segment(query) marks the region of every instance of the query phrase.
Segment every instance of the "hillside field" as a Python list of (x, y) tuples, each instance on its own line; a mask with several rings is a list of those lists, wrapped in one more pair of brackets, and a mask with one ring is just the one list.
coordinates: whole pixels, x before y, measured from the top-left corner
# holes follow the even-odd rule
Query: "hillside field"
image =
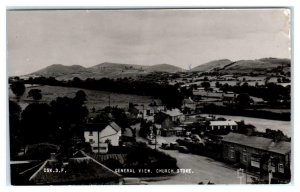
[[(32, 87), (27, 85), (26, 91), (22, 97), (19, 104), (23, 109), (30, 103), (35, 102), (31, 98), (27, 98), (28, 93), (30, 89), (41, 89), (43, 97), (39, 102), (44, 102), (49, 103), (54, 100), (58, 97), (63, 97), (65, 96), (73, 98), (78, 90), (83, 90), (87, 96), (87, 100), (86, 104), (89, 110), (94, 107), (97, 110), (105, 107), (109, 105), (109, 96), (110, 98), (110, 106), (116, 106), (124, 108), (128, 106), (129, 102), (140, 105), (143, 104), (146, 106), (150, 104), (153, 99), (151, 96), (144, 96), (125, 94), (121, 94), (102, 91), (92, 90), (83, 89), (70, 87), (48, 86), (34, 86)], [(9, 99), (16, 100), (14, 95), (10, 89), (9, 92)], [(156, 103), (158, 104), (161, 102), (155, 98)]]

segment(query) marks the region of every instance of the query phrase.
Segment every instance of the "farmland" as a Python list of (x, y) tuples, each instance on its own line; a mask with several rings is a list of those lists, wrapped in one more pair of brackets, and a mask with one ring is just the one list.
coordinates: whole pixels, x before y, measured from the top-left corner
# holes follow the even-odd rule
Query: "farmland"
[[(30, 103), (35, 102), (31, 98), (27, 98), (28, 92), (32, 89), (41, 89), (43, 97), (39, 102), (49, 103), (54, 100), (58, 97), (74, 97), (76, 92), (79, 90), (83, 90), (87, 96), (87, 100), (86, 104), (89, 110), (93, 107), (97, 110), (109, 106), (109, 99), (110, 101), (110, 105), (113, 106), (124, 107), (128, 107), (128, 103), (131, 102), (135, 104), (139, 104), (139, 105), (143, 104), (147, 105), (153, 101), (153, 98), (149, 96), (142, 96), (127, 94), (112, 93), (110, 92), (91, 90), (83, 89), (70, 87), (50, 86), (45, 85), (43, 86), (27, 86), (26, 90), (19, 103), (22, 108), (24, 108)], [(15, 100), (15, 97), (9, 89), (9, 97)], [(160, 101), (155, 100), (157, 104)]]

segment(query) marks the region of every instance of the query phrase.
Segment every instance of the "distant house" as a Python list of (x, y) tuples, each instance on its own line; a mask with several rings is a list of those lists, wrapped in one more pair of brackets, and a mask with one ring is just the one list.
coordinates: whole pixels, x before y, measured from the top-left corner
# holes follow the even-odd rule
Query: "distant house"
[(196, 107), (196, 103), (190, 98), (186, 99), (184, 99), (183, 102), (183, 108), (187, 108), (191, 110), (191, 111), (195, 111)]
[(147, 106), (142, 105), (138, 106), (134, 106), (136, 107), (134, 108), (138, 110), (138, 114), (137, 116), (138, 118), (142, 118), (148, 121), (150, 121), (154, 122), (154, 115), (161, 111), (165, 109), (165, 107), (163, 106)]
[(80, 185), (97, 184), (119, 184), (120, 180), (122, 176), (97, 161), (91, 157), (82, 152), (82, 154), (78, 157), (74, 157), (64, 161), (58, 160), (54, 158), (47, 160), (39, 166), (36, 166), (25, 171), (19, 174), (28, 175), (27, 180), (29, 184), (46, 185), (72, 185), (76, 184)]
[(235, 104), (236, 100), (236, 96), (233, 92), (231, 93), (227, 92), (226, 94), (222, 94), (222, 100), (224, 105), (231, 105)]
[(224, 121), (210, 121), (210, 123), (208, 129), (209, 131), (224, 130), (237, 130), (238, 126), (236, 122), (231, 120), (228, 120)]
[(174, 122), (173, 122), (171, 117), (163, 113), (159, 113), (155, 115), (155, 118), (154, 122), (156, 127), (160, 129), (170, 129), (174, 127)]
[(161, 136), (162, 136), (166, 137), (175, 135), (178, 136), (183, 136), (185, 132), (185, 129), (181, 127), (174, 127), (171, 129), (161, 129)]
[(111, 122), (106, 124), (98, 123), (93, 123), (87, 124), (84, 133), (85, 142), (89, 142), (91, 144), (92, 150), (93, 152), (98, 153), (107, 153), (108, 151), (108, 143), (109, 143), (113, 146), (118, 146), (119, 144), (119, 139), (121, 135), (121, 129), (115, 122)]
[(180, 110), (176, 108), (176, 109), (162, 111), (160, 112), (170, 117), (173, 122), (180, 122), (185, 120), (185, 116)]
[(263, 171), (271, 171), (275, 175), (288, 176), (290, 172), (291, 150), (291, 143), (283, 141), (275, 142), (271, 139), (265, 138), (264, 137), (250, 136), (234, 133), (230, 133), (227, 135), (223, 136), (222, 142), (223, 148), (223, 156), (224, 160), (234, 163), (238, 163), (250, 169), (258, 170)]

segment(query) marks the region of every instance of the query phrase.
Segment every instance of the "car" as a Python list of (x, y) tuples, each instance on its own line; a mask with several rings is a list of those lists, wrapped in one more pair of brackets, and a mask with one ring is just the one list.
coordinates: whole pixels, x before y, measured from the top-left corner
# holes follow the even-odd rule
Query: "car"
[(190, 152), (188, 148), (185, 146), (178, 146), (178, 151), (182, 153), (189, 153)]
[(190, 142), (192, 142), (192, 139), (188, 137), (185, 137), (184, 140)]
[(170, 147), (168, 143), (162, 143), (161, 146), (162, 149), (169, 149)]
[(123, 178), (120, 182), (121, 185), (148, 185), (148, 183), (144, 181), (142, 181), (138, 178), (132, 178), (126, 177), (128, 178)]
[(151, 140), (150, 141), (149, 139), (148, 144), (153, 145), (158, 144), (158, 142), (153, 139)]
[(178, 143), (176, 142), (171, 142), (170, 145), (170, 149), (175, 149), (173, 150), (177, 149), (178, 145)]

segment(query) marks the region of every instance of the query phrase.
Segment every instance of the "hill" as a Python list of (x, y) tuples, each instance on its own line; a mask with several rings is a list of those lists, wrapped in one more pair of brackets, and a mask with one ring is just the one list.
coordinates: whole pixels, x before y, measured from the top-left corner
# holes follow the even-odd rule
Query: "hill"
[(112, 63), (106, 62), (87, 68), (83, 67), (79, 65), (66, 66), (59, 64), (55, 64), (25, 76), (40, 76), (49, 77), (51, 76), (56, 78), (59, 80), (67, 80), (75, 78), (73, 77), (78, 77), (82, 79), (93, 78), (99, 79), (104, 77), (111, 78), (136, 77), (142, 75), (148, 74), (152, 72), (167, 72), (171, 73), (181, 71), (184, 69), (167, 64), (162, 64), (149, 66), (145, 66), (132, 64), (128, 64)]
[(240, 60), (233, 63), (224, 67), (222, 70), (225, 72), (232, 73), (260, 73), (271, 72), (279, 68), (282, 68), (282, 71), (290, 71), (291, 62), (290, 59), (267, 58), (261, 58), (263, 59), (251, 60)]
[(174, 66), (169, 64), (159, 64), (155, 65), (145, 68), (146, 71), (151, 72), (157, 71), (162, 72), (167, 72), (171, 73), (185, 71), (185, 70), (179, 67)]
[(211, 61), (207, 63), (205, 63), (196, 67), (193, 68), (189, 71), (196, 72), (207, 72), (211, 71), (215, 69), (220, 69), (229, 64), (233, 62), (227, 59), (223, 59), (221, 60), (217, 60)]
[(283, 68), (279, 70), (281, 70), (285, 72), (290, 71), (291, 63), (290, 59), (270, 58), (261, 58), (263, 59), (249, 60), (242, 60), (236, 61), (234, 62), (227, 59), (212, 61), (198, 66), (190, 70), (191, 71), (208, 72), (217, 71), (227, 73), (238, 73), (242, 74), (249, 73), (265, 73), (274, 71), (279, 68)]
[(36, 76), (42, 76), (49, 77), (51, 76), (56, 77), (60, 77), (68, 75), (78, 75), (84, 73), (91, 73), (91, 71), (90, 70), (79, 65), (66, 66), (61, 64), (54, 64), (52, 65), (47, 67), (43, 69), (37, 71), (28, 75), (29, 76), (33, 75)]

